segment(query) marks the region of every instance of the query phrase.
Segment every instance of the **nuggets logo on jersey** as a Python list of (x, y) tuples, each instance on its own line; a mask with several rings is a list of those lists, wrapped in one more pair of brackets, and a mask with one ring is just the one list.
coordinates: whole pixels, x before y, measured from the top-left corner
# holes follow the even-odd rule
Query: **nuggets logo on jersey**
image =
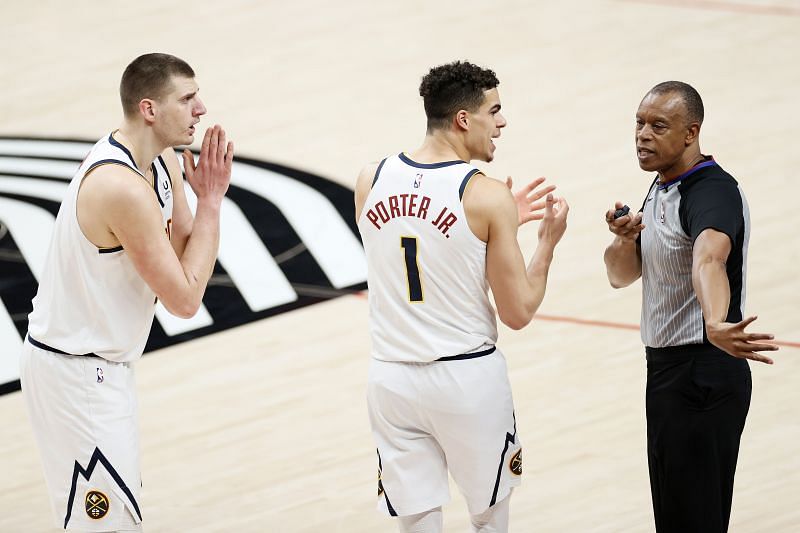
[(509, 462), (509, 468), (512, 473), (518, 476), (522, 475), (522, 449), (520, 449), (512, 456)]
[(108, 498), (101, 491), (92, 490), (87, 493), (85, 499), (85, 510), (87, 515), (91, 518), (97, 520), (104, 518), (107, 514), (110, 506)]

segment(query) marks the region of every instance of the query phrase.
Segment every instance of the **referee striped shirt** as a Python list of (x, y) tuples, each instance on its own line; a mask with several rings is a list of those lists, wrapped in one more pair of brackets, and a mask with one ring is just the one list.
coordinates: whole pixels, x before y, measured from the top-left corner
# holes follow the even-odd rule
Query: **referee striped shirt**
[(664, 184), (655, 181), (649, 191), (643, 207), (643, 222), (646, 226), (640, 237), (642, 264), (643, 298), (641, 318), (641, 334), (643, 342), (648, 348), (659, 348), (698, 344), (708, 344), (701, 307), (695, 293), (692, 281), (692, 256), (694, 241), (704, 229), (712, 228), (725, 234), (730, 238), (732, 247), (726, 266), (731, 296), (726, 322), (742, 321), (745, 299), (746, 258), (750, 229), (749, 212), (746, 200), (735, 179), (721, 168), (709, 155), (703, 161), (672, 181)]

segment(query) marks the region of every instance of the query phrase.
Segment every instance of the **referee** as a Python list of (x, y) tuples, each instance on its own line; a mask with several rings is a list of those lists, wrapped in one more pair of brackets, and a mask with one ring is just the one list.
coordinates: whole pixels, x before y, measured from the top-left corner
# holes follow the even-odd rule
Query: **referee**
[(743, 318), (747, 249), (750, 231), (748, 206), (737, 181), (710, 156), (701, 154), (698, 138), (704, 114), (702, 101), (696, 90), (684, 82), (670, 81), (655, 85), (641, 101), (636, 116), (636, 148), (640, 169), (657, 174), (639, 213), (631, 213), (619, 202), (604, 215), (609, 229), (616, 236), (603, 255), (612, 288), (627, 287), (641, 276), (643, 289), (641, 332), (647, 355), (646, 411), (649, 473), (657, 533), (726, 532), (728, 527), (739, 444), (750, 402), (752, 385), (747, 359), (772, 364), (773, 360), (757, 352), (777, 350), (771, 335), (744, 331), (757, 317)]

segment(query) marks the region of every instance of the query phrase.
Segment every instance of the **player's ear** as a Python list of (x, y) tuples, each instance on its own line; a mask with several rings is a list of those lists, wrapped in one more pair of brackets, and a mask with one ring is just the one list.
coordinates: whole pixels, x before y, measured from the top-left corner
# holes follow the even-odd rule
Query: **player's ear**
[(467, 131), (469, 128), (468, 112), (465, 110), (459, 110), (455, 115), (454, 121), (457, 129)]
[(156, 113), (156, 104), (153, 100), (145, 98), (139, 102), (139, 109), (140, 113), (146, 122), (151, 123), (155, 121)]

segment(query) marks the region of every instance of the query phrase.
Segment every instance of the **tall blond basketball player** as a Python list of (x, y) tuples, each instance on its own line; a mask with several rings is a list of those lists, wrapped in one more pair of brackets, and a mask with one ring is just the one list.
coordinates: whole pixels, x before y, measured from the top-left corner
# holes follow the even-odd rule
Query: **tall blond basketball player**
[[(549, 194), (555, 187), (538, 188), (544, 179), (534, 181), (514, 199), (507, 186), (482, 174), (469, 160), (492, 161), (495, 148), (493, 141), (504, 126), (495, 73), (463, 61), (432, 68), (419, 87), (427, 117), (427, 136), (417, 151), (391, 156), (361, 171), (355, 193), (357, 220), (367, 254), (372, 353), (368, 384), (368, 406), (373, 435), (377, 445), (379, 470), (378, 508), (397, 519), (402, 532), (440, 532), (443, 526), (441, 507), (448, 499), (448, 470), (466, 498), (474, 532), (507, 531), (510, 493), (520, 482), (522, 462), (505, 359), (495, 345), (497, 338), (495, 314), (487, 293), (491, 286), (500, 319), (515, 330), (527, 326), (542, 301), (554, 249), (566, 230), (568, 203)], [(527, 269), (516, 238), (518, 224), (541, 219), (538, 245)]]
[(173, 146), (192, 144), (196, 125), (206, 110), (199, 96), (192, 68), (182, 60), (167, 54), (146, 54), (135, 59), (124, 71), (120, 87), (124, 118), (121, 127), (98, 141), (72, 179), (57, 217), (45, 267), (29, 319), (29, 328), (21, 359), (21, 384), (43, 465), (57, 527), (74, 531), (141, 531), (139, 438), (133, 364), (142, 354), (154, 316), (156, 297), (174, 314), (188, 318), (198, 310), (218, 251), (220, 205), (230, 183), (233, 149), (219, 125), (206, 131), (197, 165), (189, 151), (183, 153), (186, 178), (197, 197), (196, 217), (191, 215), (184, 192), (182, 174)]

